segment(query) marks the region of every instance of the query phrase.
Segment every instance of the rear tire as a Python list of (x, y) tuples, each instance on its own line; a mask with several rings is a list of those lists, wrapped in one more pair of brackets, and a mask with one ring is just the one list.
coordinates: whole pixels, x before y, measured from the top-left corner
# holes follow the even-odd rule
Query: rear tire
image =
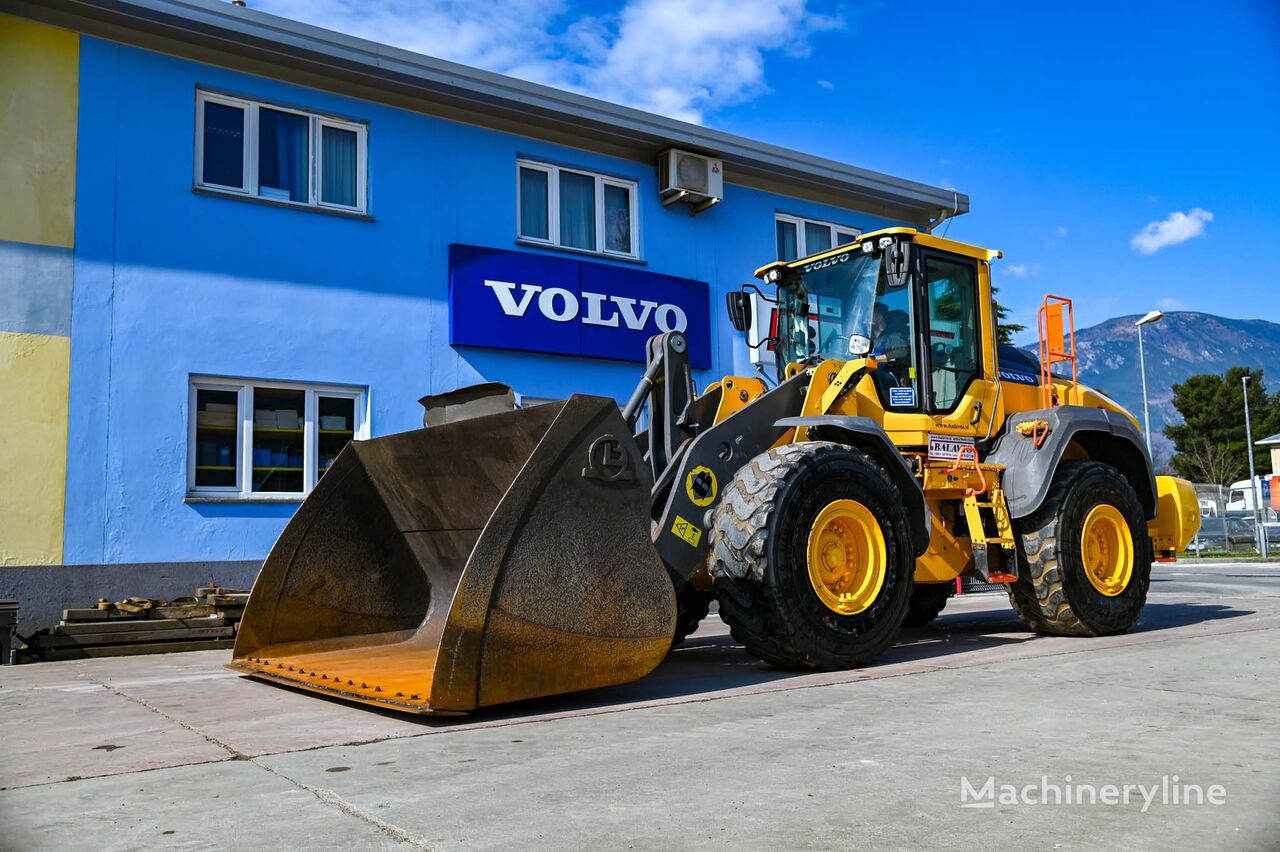
[[(906, 506), (886, 472), (873, 460), (854, 448), (827, 442), (804, 442), (776, 448), (758, 456), (736, 473), (714, 514), (711, 567), (721, 614), (733, 636), (754, 656), (779, 667), (831, 670), (849, 668), (865, 663), (893, 642), (907, 609), (915, 563)], [(810, 535), (821, 515), (834, 505), (856, 503), (873, 537), (876, 529), (883, 542), (867, 560), (849, 560), (854, 572), (878, 565), (879, 585), (866, 592), (850, 614), (841, 614), (822, 601), (809, 569)]]
[(939, 584), (915, 584), (902, 625), (907, 628), (924, 626), (937, 618), (945, 607), (954, 590), (954, 581)]
[[(1018, 580), (1009, 587), (1009, 599), (1023, 621), (1036, 632), (1067, 636), (1111, 635), (1126, 632), (1138, 619), (1145, 604), (1153, 558), (1142, 506), (1132, 486), (1114, 467), (1095, 461), (1062, 461), (1042, 506), (1031, 516), (1016, 523), (1017, 538)], [(1116, 510), (1128, 532), (1132, 547), (1132, 568), (1121, 591), (1105, 594), (1097, 588), (1086, 568), (1082, 536), (1091, 511), (1108, 506)]]
[(672, 644), (673, 648), (681, 644), (687, 637), (695, 632), (701, 622), (708, 615), (710, 606), (715, 597), (714, 593), (702, 591), (694, 587), (692, 583), (686, 583), (676, 594), (676, 627)]

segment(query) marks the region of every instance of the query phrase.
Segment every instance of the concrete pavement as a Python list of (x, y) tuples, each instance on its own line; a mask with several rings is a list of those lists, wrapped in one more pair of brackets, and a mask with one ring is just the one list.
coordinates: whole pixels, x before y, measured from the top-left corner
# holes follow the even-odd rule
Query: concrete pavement
[[(1274, 708), (1280, 705), (1280, 568), (1274, 565), (1161, 565), (1142, 624), (1128, 636), (1086, 640), (1034, 637), (1021, 629), (1001, 595), (955, 599), (935, 625), (911, 632), (876, 665), (852, 672), (797, 674), (772, 670), (747, 657), (714, 617), (650, 678), (629, 686), (522, 704), (457, 720), (421, 720), (373, 711), (246, 680), (221, 668), (227, 651), (0, 668), (0, 846), (7, 849), (256, 848), (432, 849), (701, 848), (1125, 848), (1277, 848), (1280, 748)], [(1175, 775), (1174, 785), (1224, 786), (1226, 804), (1189, 806), (1134, 800), (1128, 805), (1052, 805), (991, 801), (988, 808), (961, 808), (961, 784), (1044, 788), (1158, 785)]]

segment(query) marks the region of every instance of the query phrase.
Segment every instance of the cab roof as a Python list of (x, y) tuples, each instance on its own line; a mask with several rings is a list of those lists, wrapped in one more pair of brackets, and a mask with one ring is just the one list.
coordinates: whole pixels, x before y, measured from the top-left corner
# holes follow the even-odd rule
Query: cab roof
[(861, 234), (855, 241), (793, 261), (776, 261), (765, 265), (755, 270), (755, 276), (759, 278), (771, 269), (798, 269), (815, 261), (845, 253), (860, 247), (865, 242), (884, 236), (906, 236), (916, 244), (988, 262), (1003, 257), (1001, 250), (983, 248), (965, 243), (940, 237), (908, 227), (891, 227)]

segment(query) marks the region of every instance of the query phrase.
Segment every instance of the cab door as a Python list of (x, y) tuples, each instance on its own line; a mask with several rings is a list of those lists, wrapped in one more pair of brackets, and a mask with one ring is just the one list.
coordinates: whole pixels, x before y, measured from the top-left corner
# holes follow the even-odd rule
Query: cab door
[(986, 265), (973, 258), (926, 249), (918, 269), (924, 282), (918, 293), (922, 331), (922, 382), (923, 408), (932, 418), (932, 432), (977, 438), (986, 436), (994, 411), (996, 385), (993, 364), (983, 355), (992, 350), (991, 336), (995, 331), (991, 322), (990, 299)]

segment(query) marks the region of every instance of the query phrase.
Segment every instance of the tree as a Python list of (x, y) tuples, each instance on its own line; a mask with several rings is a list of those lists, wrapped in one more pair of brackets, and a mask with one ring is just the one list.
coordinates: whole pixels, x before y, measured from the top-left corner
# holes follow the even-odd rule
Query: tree
[[(1246, 433), (1244, 421), (1242, 377), (1249, 374), (1248, 390), (1254, 441), (1280, 431), (1280, 395), (1268, 396), (1263, 380), (1263, 371), (1234, 366), (1221, 375), (1201, 373), (1173, 386), (1173, 404), (1182, 416), (1183, 424), (1166, 426), (1165, 433), (1174, 443), (1176, 452), (1172, 460), (1173, 467), (1183, 476), (1204, 481), (1211, 470), (1217, 476), (1247, 476)], [(1266, 448), (1251, 447), (1257, 469), (1267, 471), (1269, 459)], [(1208, 463), (1219, 457), (1238, 460), (1238, 465)], [(1210, 479), (1217, 484), (1229, 484), (1234, 479)]]
[(997, 334), (998, 342), (1004, 344), (1014, 344), (1014, 336), (1026, 330), (1026, 326), (1021, 324), (1004, 322), (1009, 312), (995, 297), (999, 288), (992, 286), (992, 298), (997, 324)]
[(1202, 439), (1196, 439), (1181, 457), (1188, 476), (1197, 482), (1221, 485), (1229, 485), (1247, 474), (1244, 461), (1237, 455), (1231, 454), (1224, 445), (1211, 443)]

